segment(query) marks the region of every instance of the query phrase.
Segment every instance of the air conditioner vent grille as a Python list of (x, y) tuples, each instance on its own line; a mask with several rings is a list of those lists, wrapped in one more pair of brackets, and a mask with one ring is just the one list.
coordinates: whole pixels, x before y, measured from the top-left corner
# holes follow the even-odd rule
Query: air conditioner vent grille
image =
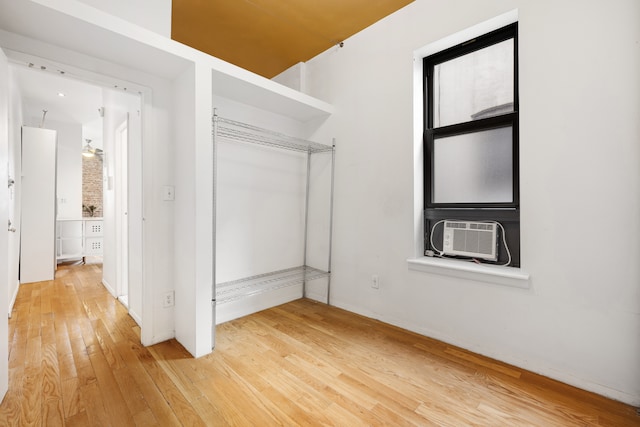
[(497, 231), (495, 223), (470, 222), (466, 221), (445, 221), (443, 237), (443, 253), (449, 255), (458, 255), (485, 259), (494, 261), (497, 260)]

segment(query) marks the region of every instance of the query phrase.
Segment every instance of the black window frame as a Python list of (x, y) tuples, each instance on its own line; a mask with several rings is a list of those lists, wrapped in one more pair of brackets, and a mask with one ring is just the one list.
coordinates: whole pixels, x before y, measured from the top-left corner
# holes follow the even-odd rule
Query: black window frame
[[(423, 71), (424, 133), (423, 137), (424, 165), (424, 197), (425, 251), (438, 249), (431, 246), (431, 236), (437, 241), (443, 232), (434, 228), (435, 224), (444, 219), (451, 219), (475, 221), (497, 221), (503, 225), (506, 239), (511, 255), (511, 266), (520, 266), (520, 238), (519, 141), (518, 26), (516, 22), (423, 58)], [(435, 139), (501, 128), (512, 127), (512, 198), (511, 202), (469, 203), (433, 203), (433, 153)], [(514, 39), (514, 54), (513, 111), (489, 117), (434, 128), (433, 70), (437, 65), (510, 39)], [(504, 264), (508, 258), (505, 249), (501, 243), (497, 264)]]

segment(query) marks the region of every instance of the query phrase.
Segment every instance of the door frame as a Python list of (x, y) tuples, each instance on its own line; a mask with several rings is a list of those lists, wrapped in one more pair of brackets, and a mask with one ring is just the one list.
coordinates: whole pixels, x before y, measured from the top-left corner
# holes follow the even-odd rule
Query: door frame
[(129, 118), (127, 113), (126, 119), (116, 128), (114, 147), (115, 171), (115, 215), (116, 267), (116, 296), (129, 310), (128, 293), (129, 276), (128, 249), (129, 236), (128, 217), (128, 187), (129, 183), (128, 178), (128, 138)]
[[(147, 266), (152, 266), (152, 253), (147, 242), (149, 238), (149, 233), (146, 226), (146, 218), (147, 206), (151, 206), (151, 192), (153, 181), (152, 169), (153, 161), (153, 153), (150, 141), (153, 134), (151, 119), (153, 108), (153, 92), (151, 88), (142, 85), (103, 74), (41, 57), (30, 53), (18, 52), (8, 48), (2, 48), (7, 54), (8, 64), (18, 66), (24, 66), (29, 63), (42, 63), (50, 65), (50, 69), (56, 69), (65, 70), (66, 77), (107, 89), (118, 90), (131, 94), (137, 94), (140, 98), (140, 136), (138, 149), (140, 153), (139, 163), (134, 166), (139, 169), (141, 178), (134, 192), (129, 188), (128, 194), (136, 193), (140, 195), (141, 216), (135, 220), (140, 222), (140, 254), (135, 255), (141, 258), (141, 272), (140, 276), (142, 300), (140, 318), (136, 320), (139, 324), (142, 344), (146, 346), (153, 344), (153, 290), (148, 284), (148, 272)], [(129, 170), (132, 166), (129, 161)], [(127, 219), (131, 223), (131, 217)]]

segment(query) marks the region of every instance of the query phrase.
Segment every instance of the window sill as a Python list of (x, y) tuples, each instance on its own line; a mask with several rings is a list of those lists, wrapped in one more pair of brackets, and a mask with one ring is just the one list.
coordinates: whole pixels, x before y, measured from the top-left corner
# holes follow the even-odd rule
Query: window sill
[(410, 270), (459, 278), (486, 282), (501, 285), (527, 289), (530, 287), (530, 274), (519, 268), (497, 266), (485, 264), (479, 264), (459, 260), (430, 257), (420, 257), (407, 260), (408, 266)]

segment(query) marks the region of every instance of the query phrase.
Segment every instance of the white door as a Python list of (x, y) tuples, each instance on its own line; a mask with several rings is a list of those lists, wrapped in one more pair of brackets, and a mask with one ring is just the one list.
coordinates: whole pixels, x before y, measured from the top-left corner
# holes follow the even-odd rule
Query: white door
[(8, 312), (9, 302), (9, 291), (8, 280), (9, 276), (8, 261), (8, 245), (9, 195), (7, 183), (9, 178), (8, 174), (9, 120), (9, 77), (8, 62), (4, 53), (0, 48), (0, 401), (3, 399), (8, 389), (8, 323), (5, 316)]
[(22, 130), (22, 150), (21, 237), (20, 274), (20, 283), (28, 283), (49, 280), (53, 280), (56, 266), (55, 235), (56, 173), (56, 148), (57, 132), (52, 130), (28, 127), (24, 126)]

